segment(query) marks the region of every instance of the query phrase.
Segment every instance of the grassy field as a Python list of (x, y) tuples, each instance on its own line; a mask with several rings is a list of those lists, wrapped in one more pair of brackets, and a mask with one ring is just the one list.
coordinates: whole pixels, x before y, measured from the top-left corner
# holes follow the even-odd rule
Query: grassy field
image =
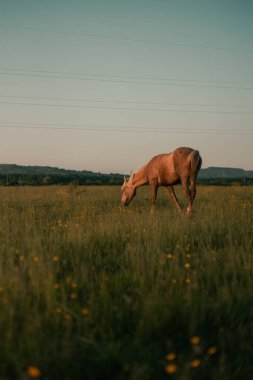
[[(192, 218), (180, 217), (163, 189), (159, 190), (156, 215), (150, 215), (149, 189), (145, 187), (140, 190), (129, 208), (121, 209), (119, 187), (88, 187), (76, 197), (77, 188), (69, 187), (0, 188), (0, 239), (0, 379), (20, 379), (37, 378), (55, 380), (135, 380), (180, 379), (218, 380), (251, 379), (253, 371), (253, 187), (199, 187)], [(176, 190), (183, 203), (185, 198), (179, 186)]]

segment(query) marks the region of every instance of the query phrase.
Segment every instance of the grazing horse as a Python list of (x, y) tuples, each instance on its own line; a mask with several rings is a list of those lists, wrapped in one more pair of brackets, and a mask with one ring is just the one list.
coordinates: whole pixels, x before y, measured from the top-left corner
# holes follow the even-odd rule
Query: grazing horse
[(154, 212), (158, 186), (162, 186), (166, 187), (172, 200), (175, 204), (180, 214), (181, 213), (181, 209), (174, 191), (173, 186), (174, 185), (181, 183), (186, 193), (186, 196), (188, 201), (187, 214), (190, 214), (192, 210), (192, 206), (196, 193), (196, 178), (202, 164), (202, 160), (198, 151), (191, 148), (181, 147), (170, 153), (157, 155), (135, 173), (131, 175), (128, 180), (124, 176), (124, 182), (121, 189), (122, 193), (121, 202), (124, 206), (128, 206), (136, 194), (136, 189), (140, 186), (148, 182), (151, 190), (151, 212)]

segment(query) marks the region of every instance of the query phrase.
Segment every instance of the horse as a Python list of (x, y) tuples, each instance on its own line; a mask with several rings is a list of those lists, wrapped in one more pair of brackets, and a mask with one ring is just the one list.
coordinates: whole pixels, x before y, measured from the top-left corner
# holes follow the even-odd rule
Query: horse
[(192, 207), (196, 194), (196, 178), (202, 164), (202, 159), (199, 153), (199, 151), (188, 147), (180, 147), (172, 152), (158, 155), (153, 157), (150, 161), (136, 172), (131, 175), (129, 179), (124, 176), (124, 182), (121, 189), (122, 193), (121, 202), (124, 206), (128, 206), (134, 197), (135, 197), (137, 188), (149, 182), (151, 193), (151, 212), (154, 212), (158, 187), (162, 186), (166, 187), (171, 198), (177, 208), (180, 214), (182, 211), (177, 199), (173, 186), (181, 183), (185, 191), (188, 203), (187, 210), (187, 215), (190, 215), (192, 211)]

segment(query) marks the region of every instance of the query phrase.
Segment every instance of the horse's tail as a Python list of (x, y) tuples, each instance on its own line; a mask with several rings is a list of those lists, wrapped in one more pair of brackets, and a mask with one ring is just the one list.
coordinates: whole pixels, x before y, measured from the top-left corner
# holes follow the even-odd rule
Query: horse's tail
[(190, 174), (189, 172), (190, 179), (190, 183), (191, 199), (192, 203), (194, 201), (196, 194), (196, 180), (198, 172), (200, 169), (202, 164), (202, 160), (198, 150), (193, 150), (190, 154), (188, 160), (189, 160), (190, 168)]
[(195, 177), (200, 169), (202, 164), (202, 159), (199, 153), (199, 151), (195, 150), (193, 150), (190, 154), (189, 158), (190, 164), (190, 174)]

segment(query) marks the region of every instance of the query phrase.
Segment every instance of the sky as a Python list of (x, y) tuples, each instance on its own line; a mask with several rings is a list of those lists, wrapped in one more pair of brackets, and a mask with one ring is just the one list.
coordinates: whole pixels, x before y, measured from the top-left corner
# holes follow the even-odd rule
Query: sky
[(126, 173), (136, 170), (156, 154), (170, 152), (181, 146), (189, 146), (199, 150), (203, 159), (203, 167), (222, 166), (253, 169), (253, 3), (249, 0), (94, 0), (0, 0), (0, 163), (52, 166), (70, 169)]

